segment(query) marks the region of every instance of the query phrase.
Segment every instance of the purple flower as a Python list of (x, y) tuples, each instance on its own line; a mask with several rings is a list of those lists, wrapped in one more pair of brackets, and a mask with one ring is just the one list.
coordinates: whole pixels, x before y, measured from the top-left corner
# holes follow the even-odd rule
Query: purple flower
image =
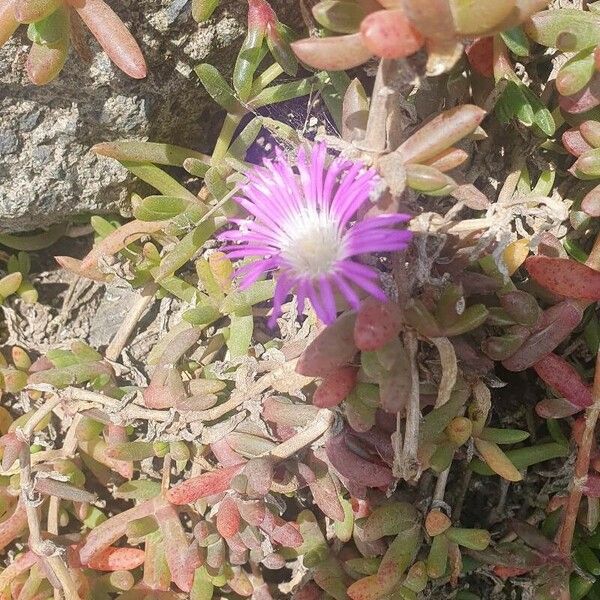
[(259, 257), (257, 261), (242, 266), (235, 274), (241, 278), (240, 287), (246, 289), (267, 272), (278, 271), (271, 325), (281, 312), (281, 306), (290, 292), (297, 293), (299, 310), (303, 310), (304, 300), (308, 298), (319, 318), (327, 325), (336, 319), (335, 293), (340, 292), (355, 310), (360, 306), (358, 288), (383, 301), (387, 298), (377, 283), (378, 275), (376, 270), (352, 259), (360, 254), (404, 250), (411, 239), (411, 232), (395, 227), (411, 218), (405, 214), (383, 215), (350, 224), (360, 207), (367, 202), (379, 180), (377, 173), (360, 163), (337, 157), (327, 166), (327, 147), (317, 143), (307, 155), (303, 147), (299, 149), (296, 172), (281, 153), (274, 161), (264, 160), (264, 167), (255, 167), (247, 175), (249, 182), (242, 187), (242, 195), (235, 200), (252, 215), (254, 219), (233, 219), (239, 228), (222, 233), (219, 238), (233, 243), (223, 248), (230, 258)]

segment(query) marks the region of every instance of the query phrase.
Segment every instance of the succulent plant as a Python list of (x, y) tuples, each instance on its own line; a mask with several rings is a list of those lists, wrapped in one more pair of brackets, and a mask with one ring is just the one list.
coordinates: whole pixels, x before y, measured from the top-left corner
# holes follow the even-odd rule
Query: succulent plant
[[(230, 81), (209, 63), (195, 68), (200, 82), (224, 112), (221, 130), (211, 155), (175, 145), (135, 140), (100, 142), (92, 150), (109, 160), (117, 160), (156, 192), (131, 196), (132, 219), (91, 217), (95, 245), (84, 258), (55, 257), (66, 270), (102, 284), (115, 281), (136, 290), (130, 312), (107, 347), (97, 350), (79, 341), (32, 356), (18, 345), (0, 357), (0, 389), (7, 408), (0, 410), (0, 548), (15, 549), (0, 575), (0, 598), (140, 598), (206, 600), (215, 597), (377, 600), (447, 597), (469, 600), (501, 594), (519, 597), (524, 586), (535, 600), (596, 598), (600, 592), (600, 453), (597, 440), (599, 317), (597, 149), (600, 145), (594, 90), (597, 11), (546, 7), (546, 2), (325, 0), (314, 5), (312, 15), (326, 36), (297, 41), (264, 0), (250, 0), (248, 29)], [(21, 287), (30, 267), (27, 251), (37, 251), (67, 231), (62, 227), (38, 236), (0, 236), (0, 243), (21, 253), (6, 259), (8, 275), (0, 280), (0, 296), (35, 300), (35, 291)], [(165, 298), (179, 310), (140, 365), (131, 362), (128, 346), (147, 307)], [(293, 127), (288, 117), (295, 104), (317, 96), (327, 114), (322, 128)], [(374, 82), (362, 71), (344, 71), (381, 56)], [(208, 18), (219, 2), (193, 2), (194, 17)], [(427, 68), (418, 60), (421, 47), (429, 53)], [(292, 47), (300, 60), (318, 71), (299, 69)]]
[(4, 302), (6, 298), (15, 294), (19, 296), (24, 302), (31, 303), (35, 303), (38, 298), (37, 292), (31, 283), (27, 280), (31, 267), (31, 262), (29, 254), (23, 251), (15, 255), (10, 255), (6, 262), (7, 275), (0, 277), (0, 305)]
[(121, 19), (104, 0), (4, 0), (0, 6), (0, 46), (4, 45), (21, 24), (27, 25), (27, 35), (31, 42), (31, 46), (26, 65), (27, 74), (32, 83), (39, 85), (47, 84), (58, 76), (66, 61), (71, 45), (77, 48), (81, 43), (81, 30), (83, 22), (91, 32), (115, 65), (129, 76), (138, 79), (146, 77), (147, 70), (145, 60), (137, 43)]
[(374, 56), (390, 59), (397, 59), (411, 56), (425, 46), (429, 57), (427, 67), (428, 74), (434, 76), (449, 71), (462, 56), (464, 41), (470, 38), (484, 37), (516, 27), (547, 4), (544, 0), (488, 1), (473, 3), (460, 0), (437, 0), (425, 4), (416, 0), (323, 0), (313, 7), (314, 18), (327, 31), (345, 34), (341, 36), (305, 39), (294, 44), (294, 50), (302, 61), (315, 68), (333, 70), (349, 69), (362, 64)]

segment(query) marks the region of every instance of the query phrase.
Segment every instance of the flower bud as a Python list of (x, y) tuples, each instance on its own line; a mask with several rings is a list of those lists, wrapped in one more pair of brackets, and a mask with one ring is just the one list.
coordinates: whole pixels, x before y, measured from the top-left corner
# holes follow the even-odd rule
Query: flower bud
[(446, 428), (446, 433), (450, 441), (454, 443), (457, 446), (461, 446), (468, 441), (472, 433), (473, 426), (471, 420), (465, 417), (455, 417)]
[(429, 536), (434, 537), (439, 535), (445, 531), (451, 526), (451, 522), (448, 516), (438, 509), (434, 509), (427, 514), (425, 522), (425, 528)]

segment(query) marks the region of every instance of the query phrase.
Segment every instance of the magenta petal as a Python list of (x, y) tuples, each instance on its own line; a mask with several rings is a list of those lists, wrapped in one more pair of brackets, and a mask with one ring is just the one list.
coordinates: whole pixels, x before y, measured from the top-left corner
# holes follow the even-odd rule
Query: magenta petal
[(339, 274), (335, 274), (333, 277), (335, 283), (343, 295), (350, 305), (354, 310), (358, 310), (360, 306), (360, 300), (357, 294), (352, 288), (345, 280), (343, 276)]
[(308, 297), (315, 312), (317, 316), (323, 323), (327, 324), (331, 324), (335, 318), (332, 319), (321, 303), (321, 301), (314, 284), (307, 285)]
[(381, 288), (372, 282), (368, 280), (360, 277), (353, 278), (354, 283), (360, 287), (372, 296), (377, 299), (382, 301), (386, 301), (387, 297)]
[(299, 314), (303, 314), (305, 309), (305, 302), (308, 295), (308, 283), (303, 280), (298, 282), (296, 291), (297, 295), (297, 305)]
[(345, 260), (340, 265), (340, 269), (344, 274), (346, 276), (352, 279), (355, 277), (360, 277), (368, 279), (377, 279), (378, 275), (373, 268), (351, 260)]
[(319, 290), (321, 295), (322, 307), (327, 316), (327, 322), (334, 322), (337, 314), (334, 294), (328, 276), (323, 275), (320, 279), (319, 284)]
[(276, 260), (271, 258), (272, 259), (261, 260), (245, 265), (237, 270), (234, 275), (240, 279), (240, 289), (246, 289), (276, 266), (277, 262)]
[(283, 303), (291, 290), (293, 283), (289, 278), (282, 274), (277, 281), (273, 299), (273, 310), (268, 322), (268, 327), (274, 327), (277, 319), (281, 313), (281, 308)]

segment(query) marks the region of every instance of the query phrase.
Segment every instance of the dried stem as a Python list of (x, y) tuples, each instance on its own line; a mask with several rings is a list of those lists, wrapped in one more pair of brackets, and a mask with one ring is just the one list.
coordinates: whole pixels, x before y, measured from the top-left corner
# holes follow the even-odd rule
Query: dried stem
[(566, 555), (570, 554), (575, 526), (581, 500), (589, 469), (591, 452), (596, 426), (600, 412), (600, 353), (596, 360), (594, 381), (592, 393), (593, 403), (586, 411), (585, 418), (585, 427), (579, 447), (575, 467), (572, 486), (565, 510), (563, 524), (560, 531), (558, 544), (561, 551)]
[[(83, 417), (78, 413), (73, 419), (67, 431), (61, 450), (65, 458), (73, 457), (77, 449), (78, 441), (76, 435), (77, 428)], [(57, 496), (52, 496), (49, 503), (47, 521), (48, 531), (55, 535), (59, 535), (59, 518), (60, 500)]]
[(383, 153), (387, 147), (387, 131), (388, 119), (394, 93), (394, 88), (387, 85), (391, 71), (396, 64), (396, 60), (382, 59), (379, 64), (374, 86), (368, 119), (366, 132), (364, 140), (357, 144), (362, 150), (371, 153)]
[(76, 586), (71, 576), (70, 571), (62, 557), (58, 555), (54, 555), (48, 557), (45, 559), (59, 581), (62, 587), (66, 600), (82, 600), (77, 591)]
[(394, 476), (401, 477), (402, 469), (402, 464), (401, 460), (403, 444), (403, 435), (402, 428), (403, 422), (401, 414), (397, 412), (396, 417), (396, 429), (392, 437), (392, 442), (394, 451), (393, 472)]
[(19, 434), (26, 443), (29, 443), (37, 426), (42, 422), (44, 418), (54, 410), (62, 401), (58, 395), (55, 395), (49, 399), (39, 408), (35, 412), (28, 420), (26, 424), (21, 429)]
[(285, 363), (282, 367), (266, 374), (260, 378), (253, 384), (244, 390), (232, 393), (231, 397), (228, 401), (209, 410), (195, 412), (188, 415), (184, 415), (185, 421), (190, 422), (200, 420), (205, 420), (210, 421), (218, 419), (239, 406), (248, 399), (257, 397), (279, 380), (283, 379), (289, 374), (294, 372), (298, 361), (299, 360), (295, 359)]
[(51, 569), (61, 586), (65, 596), (66, 600), (81, 600), (68, 568), (61, 554), (61, 549), (52, 542), (42, 538), (40, 513), (39, 509), (41, 502), (39, 495), (34, 489), (34, 479), (31, 466), (31, 451), (30, 444), (36, 427), (61, 401), (60, 396), (54, 395), (43, 404), (32, 416), (23, 428), (19, 428), (16, 433), (23, 444), (19, 456), (21, 499), (26, 511), (29, 531), (29, 546), (32, 552), (41, 557)]
[(329, 430), (333, 423), (334, 419), (334, 413), (327, 409), (320, 409), (314, 421), (307, 427), (279, 445), (266, 455), (279, 460), (285, 460), (318, 439)]
[(163, 469), (161, 485), (161, 489), (163, 494), (167, 491), (170, 485), (171, 474), (171, 470), (172, 458), (170, 453), (167, 453), (163, 460)]
[(123, 407), (122, 402), (116, 399), (97, 392), (71, 387), (69, 387), (61, 392), (65, 400), (70, 401), (78, 401), (93, 404), (98, 404), (111, 410), (118, 411), (118, 422), (125, 422), (136, 419), (152, 420), (161, 423), (169, 421), (172, 417), (170, 411), (162, 410), (148, 409), (140, 406), (131, 404)]
[(74, 416), (74, 417), (68, 429), (65, 437), (63, 443), (62, 450), (66, 458), (74, 455), (77, 449), (78, 444), (77, 435), (77, 428), (83, 417), (79, 414)]
[(454, 347), (448, 338), (444, 337), (431, 338), (431, 342), (435, 345), (439, 353), (442, 370), (442, 376), (438, 388), (438, 394), (434, 408), (438, 408), (448, 402), (451, 396), (452, 391), (456, 383), (458, 372), (457, 360)]
[(506, 480), (502, 479), (500, 482), (500, 496), (496, 505), (490, 512), (487, 518), (487, 522), (490, 527), (502, 519), (502, 515), (505, 514), (505, 509), (508, 493), (510, 486), (510, 482)]
[(23, 504), (26, 510), (29, 530), (29, 544), (31, 548), (36, 554), (40, 553), (43, 543), (41, 535), (40, 517), (38, 509), (39, 503), (36, 499), (36, 493), (34, 489), (30, 458), (30, 446), (26, 441), (23, 445), (19, 455), (21, 496)]
[(408, 481), (413, 481), (417, 479), (420, 472), (417, 455), (418, 449), (419, 425), (421, 416), (420, 409), (419, 375), (417, 360), (418, 343), (414, 332), (407, 332), (404, 336), (405, 345), (410, 358), (412, 383), (406, 411), (404, 443), (400, 468), (404, 479)]
[(458, 486), (459, 491), (452, 507), (453, 522), (459, 522), (467, 492), (468, 491), (472, 475), (472, 471), (467, 466), (464, 470)]
[[(600, 353), (596, 358), (594, 381), (592, 391), (592, 404), (585, 412), (585, 426), (577, 456), (571, 489), (564, 513), (563, 523), (558, 535), (558, 541), (559, 549), (566, 555), (570, 554), (578, 512), (589, 470), (591, 453), (594, 440), (596, 427), (600, 413)], [(592, 268), (597, 268), (600, 263), (600, 235), (598, 235), (586, 264)]]
[(446, 487), (450, 470), (450, 466), (438, 475), (434, 492), (432, 500), (432, 507), (439, 505), (444, 503), (444, 499)]
[(149, 409), (136, 404), (123, 405), (121, 401), (97, 392), (71, 387), (67, 388), (61, 392), (63, 399), (67, 400), (99, 405), (108, 408), (110, 412), (114, 412), (114, 422), (123, 423), (137, 419), (148, 420), (160, 423), (164, 423), (177, 420), (183, 427), (187, 423), (210, 421), (216, 420), (243, 404), (248, 399), (255, 398), (278, 381), (283, 379), (295, 369), (297, 362), (297, 358), (287, 362), (281, 367), (264, 375), (246, 389), (241, 391), (233, 392), (229, 400), (211, 409), (200, 411), (193, 411), (177, 413), (177, 419), (172, 410)]
[(59, 531), (59, 519), (60, 499), (56, 496), (51, 496), (49, 502), (47, 520), (47, 526), (48, 532), (54, 535), (58, 535)]
[(563, 523), (559, 535), (559, 549), (566, 554), (570, 553), (578, 511), (589, 469), (591, 449), (594, 437), (595, 429), (600, 411), (600, 353), (597, 358), (593, 392), (594, 404), (586, 410), (585, 427), (578, 453), (571, 491), (567, 503)]
[(132, 333), (143, 314), (154, 298), (154, 297), (160, 286), (152, 282), (145, 285), (139, 294), (137, 299), (117, 332), (111, 341), (105, 353), (106, 360), (116, 361), (119, 357)]

